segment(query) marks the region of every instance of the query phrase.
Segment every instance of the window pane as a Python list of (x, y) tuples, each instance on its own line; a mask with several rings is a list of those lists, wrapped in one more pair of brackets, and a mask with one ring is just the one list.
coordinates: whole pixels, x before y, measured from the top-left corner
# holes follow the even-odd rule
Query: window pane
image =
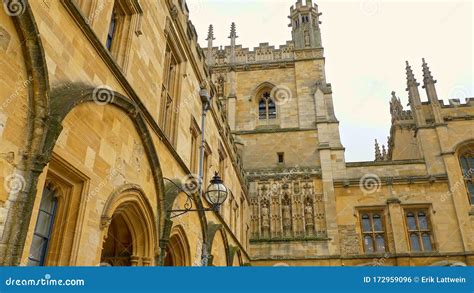
[(41, 211), (39, 211), (36, 225), (35, 232), (35, 233), (45, 237), (48, 237), (49, 233), (51, 220), (51, 216)]
[(270, 99), (268, 102), (269, 119), (273, 119), (276, 118), (276, 106), (274, 102)]
[(365, 252), (374, 252), (373, 241), (371, 236), (368, 235), (364, 237), (364, 248)]
[(33, 259), (28, 259), (28, 263), (27, 266), (38, 266), (40, 265), (39, 261), (31, 260)]
[(407, 225), (409, 230), (417, 230), (417, 228), (415, 218), (413, 213), (408, 213), (407, 216)]
[(47, 243), (45, 239), (41, 237), (35, 235), (34, 237), (33, 235), (32, 243), (29, 256), (30, 259), (38, 262), (41, 260), (43, 252), (45, 248), (46, 243)]
[(265, 101), (261, 100), (259, 103), (259, 118), (262, 119), (266, 119), (266, 105)]
[(377, 231), (383, 231), (381, 217), (380, 219), (380, 215), (376, 214), (373, 215), (374, 230)]
[(362, 227), (364, 232), (368, 232), (372, 231), (370, 220), (369, 216), (365, 214), (362, 217)]
[(428, 225), (425, 213), (421, 212), (419, 212), (418, 215), (419, 226), (421, 227), (418, 227), (422, 230), (424, 230), (428, 229)]
[(54, 191), (47, 187), (48, 188), (45, 188), (43, 193), (40, 206), (40, 210), (42, 210), (46, 212), (51, 214), (53, 212), (55, 201), (54, 195)]
[(424, 248), (424, 251), (432, 251), (432, 248), (431, 239), (430, 235), (425, 233), (425, 234), (422, 235), (422, 239)]
[(470, 169), (472, 171), (474, 167), (474, 155), (473, 157), (472, 155), (468, 157), (469, 170)]
[(381, 235), (377, 235), (376, 238), (376, 246), (377, 246), (376, 248), (377, 252), (385, 252), (385, 241), (383, 236)]
[(421, 251), (420, 246), (419, 239), (417, 235), (415, 234), (411, 234), (410, 237), (411, 250), (414, 251)]
[(462, 168), (463, 169), (463, 173), (465, 176), (468, 170), (469, 170), (469, 166), (467, 157), (466, 156), (462, 156), (460, 159)]
[(114, 10), (111, 20), (111, 21), (109, 25), (109, 29), (107, 37), (106, 48), (110, 50), (112, 45), (113, 38), (115, 33), (116, 25), (116, 14)]
[(471, 199), (471, 204), (474, 204), (474, 184), (470, 182), (467, 184), (469, 195), (470, 193)]
[[(43, 190), (43, 195), (41, 200), (40, 207), (38, 214), (31, 246), (29, 251), (30, 255), (31, 263), (29, 260), (29, 264), (34, 265), (43, 265), (43, 262), (46, 256), (47, 251), (46, 251), (52, 228), (53, 221), (56, 204), (56, 201), (53, 190), (47, 187)], [(47, 211), (42, 210), (43, 208)]]

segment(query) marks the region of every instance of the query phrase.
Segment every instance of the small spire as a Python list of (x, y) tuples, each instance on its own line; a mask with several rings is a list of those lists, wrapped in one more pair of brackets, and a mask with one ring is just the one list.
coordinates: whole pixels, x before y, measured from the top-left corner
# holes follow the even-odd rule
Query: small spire
[(406, 61), (406, 65), (407, 83), (408, 87), (415, 86), (419, 86), (419, 85), (416, 80), (412, 69), (408, 62), (409, 61)]
[(423, 74), (423, 81), (425, 85), (431, 83), (433, 84), (437, 82), (436, 81), (433, 77), (427, 63), (425, 62), (425, 58), (422, 58), (423, 66), (422, 64)]
[(382, 155), (380, 149), (380, 147), (377, 140), (375, 140), (375, 161), (381, 161), (382, 159)]
[(387, 160), (392, 160), (393, 152), (393, 140), (391, 136), (388, 136), (387, 139), (387, 149), (388, 147), (387, 154)]
[(210, 26), (209, 24), (208, 35), (208, 36), (206, 40), (215, 40), (214, 35), (214, 31), (212, 23)]
[(233, 21), (231, 25), (231, 30), (229, 38), (234, 39), (238, 38), (236, 31), (236, 25)]

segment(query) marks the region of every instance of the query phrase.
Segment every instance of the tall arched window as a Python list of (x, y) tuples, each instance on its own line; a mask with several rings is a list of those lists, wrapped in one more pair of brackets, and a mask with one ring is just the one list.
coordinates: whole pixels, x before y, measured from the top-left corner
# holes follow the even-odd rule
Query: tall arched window
[(466, 183), (466, 187), (471, 205), (474, 205), (474, 150), (470, 149), (469, 150), (464, 152), (460, 157), (460, 161), (463, 175), (465, 183)]
[(428, 211), (426, 210), (415, 210), (413, 211), (406, 211), (406, 221), (407, 231), (409, 239), (411, 251), (417, 252), (424, 251), (434, 251), (433, 236), (430, 223)]
[(361, 216), (361, 225), (363, 237), (363, 247), (365, 253), (372, 253), (376, 252), (378, 253), (387, 251), (386, 246), (384, 225), (382, 216), (384, 212), (364, 212)]
[(28, 260), (28, 266), (44, 266), (48, 251), (48, 247), (51, 239), (57, 204), (56, 194), (52, 185), (48, 184), (44, 189), (41, 201), (36, 224), (34, 232)]
[(106, 47), (110, 52), (112, 45), (112, 41), (113, 41), (116, 30), (117, 20), (117, 14), (116, 9), (114, 6), (113, 12), (109, 26), (108, 34), (107, 35)]
[(276, 119), (277, 115), (276, 109), (276, 105), (272, 98), (271, 99), (271, 95), (269, 91), (264, 91), (259, 101), (259, 119), (262, 120)]

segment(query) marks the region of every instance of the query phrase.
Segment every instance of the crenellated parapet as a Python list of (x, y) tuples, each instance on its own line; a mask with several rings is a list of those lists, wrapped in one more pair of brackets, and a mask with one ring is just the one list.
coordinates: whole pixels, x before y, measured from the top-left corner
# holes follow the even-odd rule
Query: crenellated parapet
[[(261, 43), (258, 47), (254, 47), (253, 50), (248, 48), (244, 48), (240, 45), (235, 46), (235, 65), (251, 64), (292, 61), (308, 58), (323, 58), (323, 49), (321, 48), (304, 50), (295, 50), (294, 41), (287, 41), (287, 43), (276, 48), (268, 43)], [(227, 66), (231, 65), (232, 55), (232, 50), (231, 46), (220, 47), (212, 47), (212, 52), (208, 61), (208, 65), (213, 66)], [(207, 55), (210, 49), (205, 49), (205, 54)]]
[(448, 108), (467, 107), (474, 107), (474, 97), (470, 97), (472, 98), (466, 98), (464, 103), (459, 99), (449, 99), (447, 104), (445, 104), (443, 100), (439, 100), (439, 102), (442, 108)]

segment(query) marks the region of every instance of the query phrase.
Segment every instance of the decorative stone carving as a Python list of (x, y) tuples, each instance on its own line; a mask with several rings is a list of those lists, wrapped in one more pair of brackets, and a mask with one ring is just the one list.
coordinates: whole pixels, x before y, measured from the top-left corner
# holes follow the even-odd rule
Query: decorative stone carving
[(314, 234), (314, 216), (313, 203), (312, 198), (308, 197), (305, 199), (304, 212), (305, 220), (305, 224), (306, 234), (310, 236)]
[(266, 238), (270, 236), (270, 214), (269, 203), (267, 199), (265, 198), (264, 198), (261, 203), (261, 220), (262, 234), (263, 238)]
[(110, 225), (112, 220), (112, 218), (111, 217), (103, 216), (101, 218), (100, 224), (100, 228), (101, 230), (105, 230), (106, 231)]
[(252, 239), (258, 239), (266, 238), (277, 239), (300, 239), (304, 237), (327, 237), (325, 213), (325, 206), (322, 192), (315, 193), (313, 179), (302, 174), (297, 173), (290, 176), (280, 176), (254, 183), (259, 194), (255, 194), (256, 201), (251, 201), (252, 209)]
[(282, 201), (282, 216), (283, 230), (283, 234), (286, 238), (287, 237), (291, 236), (292, 229), (291, 200), (288, 195), (286, 193)]

